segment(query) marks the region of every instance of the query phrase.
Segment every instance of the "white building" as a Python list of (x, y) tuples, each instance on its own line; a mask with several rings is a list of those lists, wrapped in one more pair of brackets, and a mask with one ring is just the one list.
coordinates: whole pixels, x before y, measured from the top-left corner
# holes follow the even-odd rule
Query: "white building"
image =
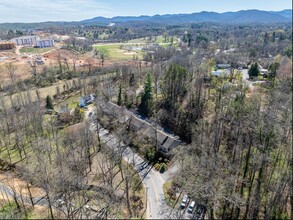
[(11, 41), (15, 43), (15, 44), (19, 46), (26, 45), (35, 45), (38, 38), (37, 36), (21, 36), (23, 37), (13, 38)]
[(40, 48), (49, 47), (53, 47), (54, 45), (54, 40), (52, 39), (39, 39), (41, 40), (37, 40), (36, 43), (36, 47)]

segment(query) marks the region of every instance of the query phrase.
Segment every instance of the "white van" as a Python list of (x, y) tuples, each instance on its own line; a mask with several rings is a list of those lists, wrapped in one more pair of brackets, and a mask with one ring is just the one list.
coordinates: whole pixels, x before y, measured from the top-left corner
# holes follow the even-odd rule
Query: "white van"
[(189, 212), (187, 213), (192, 213), (194, 209), (195, 205), (195, 201), (192, 201), (190, 205), (191, 206), (189, 206), (187, 211)]

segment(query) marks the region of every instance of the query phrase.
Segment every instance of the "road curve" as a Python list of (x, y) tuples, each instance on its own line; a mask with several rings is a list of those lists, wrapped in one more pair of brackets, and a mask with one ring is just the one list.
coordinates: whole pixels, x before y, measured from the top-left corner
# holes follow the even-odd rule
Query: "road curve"
[(146, 219), (166, 219), (169, 210), (166, 206), (164, 198), (163, 185), (165, 181), (163, 179), (160, 173), (156, 171), (145, 161), (137, 154), (133, 152), (130, 148), (126, 146), (118, 139), (116, 135), (103, 128), (98, 124), (98, 129), (94, 121), (90, 125), (90, 130), (95, 131), (99, 130), (99, 135), (101, 140), (110, 148), (115, 151), (124, 148), (122, 155), (123, 159), (127, 162), (132, 165), (139, 175), (141, 177), (143, 185), (146, 190), (147, 203), (146, 214)]

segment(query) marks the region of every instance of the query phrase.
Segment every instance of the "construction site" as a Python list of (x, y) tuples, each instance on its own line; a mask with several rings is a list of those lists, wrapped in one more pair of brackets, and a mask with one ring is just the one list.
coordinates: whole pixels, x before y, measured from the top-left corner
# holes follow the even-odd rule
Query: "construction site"
[(0, 42), (0, 50), (7, 50), (14, 49), (15, 48), (15, 44), (12, 42), (7, 42), (3, 41), (5, 42)]

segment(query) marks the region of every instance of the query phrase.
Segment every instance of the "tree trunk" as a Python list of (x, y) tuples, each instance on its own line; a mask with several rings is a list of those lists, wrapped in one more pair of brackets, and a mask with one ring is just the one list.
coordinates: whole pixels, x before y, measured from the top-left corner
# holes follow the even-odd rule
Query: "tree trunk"
[(253, 186), (253, 184), (255, 176), (255, 170), (251, 171), (253, 172), (250, 178), (250, 185), (248, 190), (248, 194), (246, 202), (246, 208), (245, 213), (243, 219), (247, 219), (247, 216), (249, 211), (250, 203), (250, 199)]
[(48, 204), (50, 215), (51, 218), (54, 219), (53, 210), (50, 198), (48, 194), (49, 193), (46, 193), (46, 197), (47, 197)]
[(29, 197), (32, 205), (34, 208), (34, 204), (32, 196), (30, 189), (29, 183), (27, 181), (27, 185), (26, 183), (29, 194)]
[[(249, 142), (248, 151), (246, 155), (245, 165), (244, 170), (242, 181), (240, 192), (240, 197), (242, 200), (243, 196), (244, 190), (247, 172), (248, 172), (248, 168), (250, 159), (251, 148), (252, 144), (252, 138), (250, 134), (249, 136)], [(238, 219), (240, 214), (240, 207), (237, 207), (236, 212), (236, 219)]]
[(130, 198), (129, 195), (130, 197), (129, 182), (129, 176), (127, 175), (125, 179), (126, 198), (127, 206), (129, 214), (129, 218), (133, 217), (132, 216), (132, 211), (130, 202)]

